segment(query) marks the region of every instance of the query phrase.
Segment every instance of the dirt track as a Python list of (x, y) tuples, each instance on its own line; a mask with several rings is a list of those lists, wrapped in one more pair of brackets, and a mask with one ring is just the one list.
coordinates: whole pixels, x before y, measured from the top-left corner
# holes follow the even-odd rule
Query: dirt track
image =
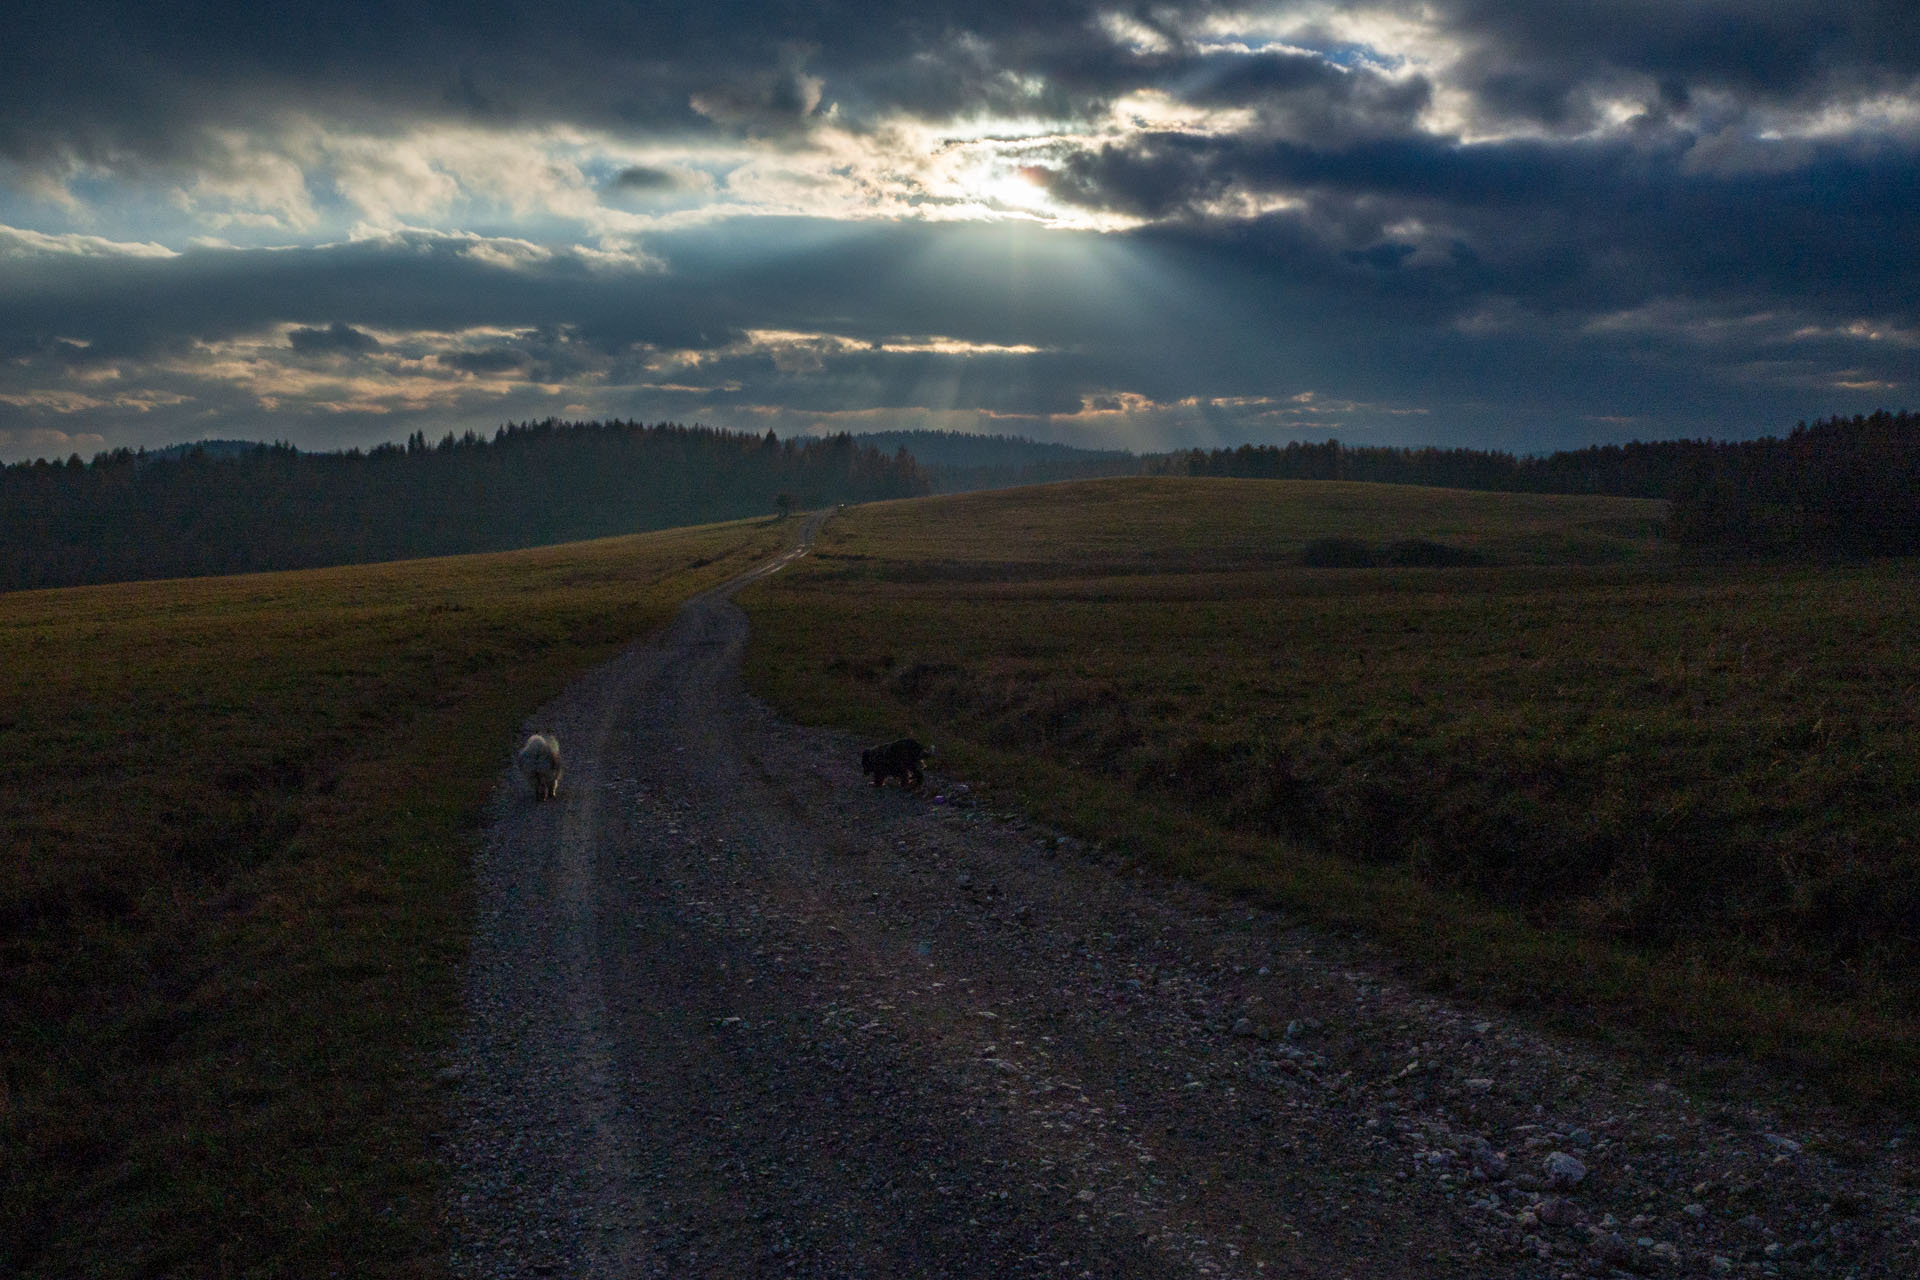
[(739, 582), (691, 602), (669, 631), (589, 675), (526, 726), (558, 732), (568, 765), (558, 803), (535, 805), (525, 787), (503, 779), (480, 864), (469, 1027), (454, 1068), (460, 1120), (452, 1142), (456, 1274), (468, 1276), (1540, 1276), (1607, 1273), (1920, 1275), (1920, 1207), (1906, 1134), (1771, 1117), (1731, 1098), (1693, 1097), (1516, 1026), (1411, 994), (1351, 958), (1351, 948), (1187, 888), (1127, 878), (1096, 852), (977, 807), (938, 767), (921, 795), (866, 786), (851, 739), (783, 724), (738, 690), (746, 620), (730, 599)]

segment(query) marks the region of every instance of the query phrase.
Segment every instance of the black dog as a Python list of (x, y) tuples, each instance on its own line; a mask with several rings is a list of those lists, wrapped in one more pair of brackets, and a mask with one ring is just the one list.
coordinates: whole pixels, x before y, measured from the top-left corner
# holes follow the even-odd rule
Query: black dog
[(904, 788), (917, 789), (924, 781), (923, 760), (934, 751), (911, 738), (903, 738), (880, 747), (864, 750), (861, 755), (862, 772), (872, 776), (873, 786), (881, 786), (887, 777), (897, 777)]

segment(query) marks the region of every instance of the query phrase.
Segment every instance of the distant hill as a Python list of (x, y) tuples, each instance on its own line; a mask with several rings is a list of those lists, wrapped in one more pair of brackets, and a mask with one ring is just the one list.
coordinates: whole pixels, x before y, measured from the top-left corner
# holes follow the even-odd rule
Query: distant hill
[(917, 430), (868, 433), (855, 437), (863, 444), (890, 454), (904, 447), (926, 472), (934, 492), (953, 493), (1057, 481), (1139, 474), (1142, 458), (1123, 450), (1096, 450), (1005, 435), (981, 435), (961, 432)]
[(1343, 445), (1337, 440), (1174, 452), (1141, 458), (1141, 471), (1156, 475), (1360, 481), (1513, 492), (1587, 494), (1669, 499), (1668, 535), (1680, 543), (1745, 551), (1811, 551), (1827, 554), (1904, 555), (1920, 553), (1920, 413), (1884, 411), (1798, 424), (1787, 436), (1735, 441), (1697, 439), (1603, 445), (1533, 457), (1477, 450)]
[(912, 457), (884, 454), (847, 436), (793, 440), (670, 424), (549, 422), (504, 426), (490, 439), (470, 432), (431, 443), (418, 433), (402, 445), (320, 454), (237, 441), (199, 442), (152, 452), (113, 451), (85, 463), (36, 461), (0, 469), (0, 590), (312, 567), (519, 548), (776, 513), (782, 509), (915, 496), (929, 492), (929, 480)]

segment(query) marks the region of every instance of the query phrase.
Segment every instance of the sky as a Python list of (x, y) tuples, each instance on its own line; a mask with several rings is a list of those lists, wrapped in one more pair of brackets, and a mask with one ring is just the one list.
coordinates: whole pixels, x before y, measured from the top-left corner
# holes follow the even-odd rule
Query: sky
[(691, 422), (782, 435), (933, 427), (1138, 450), (1313, 440), (1544, 451), (1631, 439), (1779, 434), (1799, 419), (1920, 405), (1920, 6), (1908, 0), (1426, 0), (1416, 3), (1115, 4), (1084, 0), (720, 0), (659, 5), (585, 0), (315, 0), (302, 6), (27, 0), (0, 24), (0, 461), (231, 437), (335, 449), (551, 417)]

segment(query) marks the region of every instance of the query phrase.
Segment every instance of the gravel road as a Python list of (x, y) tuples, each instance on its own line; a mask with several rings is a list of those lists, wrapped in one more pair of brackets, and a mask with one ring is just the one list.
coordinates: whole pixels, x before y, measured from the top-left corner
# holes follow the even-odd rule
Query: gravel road
[(742, 694), (737, 669), (748, 625), (730, 597), (746, 578), (692, 601), (669, 630), (583, 678), (524, 727), (557, 731), (568, 763), (557, 803), (535, 804), (525, 783), (503, 774), (476, 874), (477, 908), (466, 1035), (442, 1077), (457, 1094), (450, 1146), (456, 1274), (469, 1277), (1468, 1277), (1611, 1275), (1920, 1276), (1920, 1169), (1908, 1127), (1848, 1125), (1811, 1107), (1764, 1111), (1734, 1071), (1716, 1093), (1685, 1091), (1505, 1018), (1409, 992), (1356, 945), (1177, 884), (1130, 876), (1099, 852), (984, 807), (936, 764), (922, 793), (867, 786), (852, 738), (788, 725)]

